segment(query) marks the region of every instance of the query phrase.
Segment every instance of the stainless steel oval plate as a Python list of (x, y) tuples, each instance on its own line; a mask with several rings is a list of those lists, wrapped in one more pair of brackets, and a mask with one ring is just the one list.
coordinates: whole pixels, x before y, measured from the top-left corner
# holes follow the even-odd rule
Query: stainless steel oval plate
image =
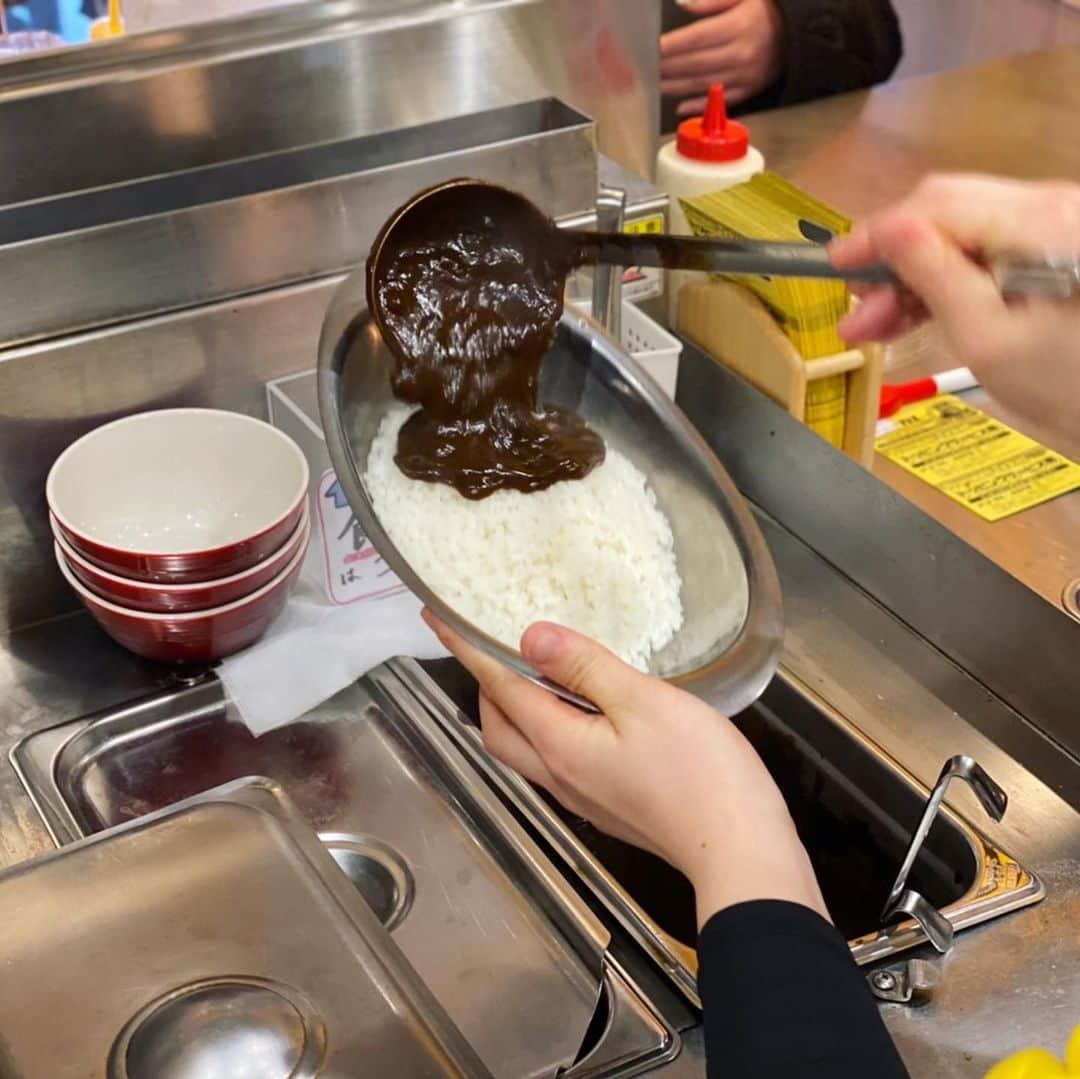
[[(758, 697), (776, 668), (783, 627), (779, 586), (772, 560), (754, 520), (722, 466), (686, 418), (630, 356), (587, 316), (567, 311), (542, 372), (541, 395), (544, 402), (574, 409), (614, 448), (625, 454), (646, 476), (673, 528), (677, 561), (683, 584), (684, 624), (673, 640), (652, 658), (651, 672), (676, 682), (729, 713), (741, 710)], [(342, 283), (325, 318), (319, 349), (319, 404), (326, 440), (337, 477), (362, 528), (394, 572), (436, 614), (468, 640), (515, 671), (586, 708), (588, 703), (537, 675), (517, 651), (490, 637), (443, 602), (412, 569), (380, 524), (365, 481), (368, 454), (383, 417), (394, 402), (389, 382), (393, 361), (364, 300), (364, 270), (361, 266)]]

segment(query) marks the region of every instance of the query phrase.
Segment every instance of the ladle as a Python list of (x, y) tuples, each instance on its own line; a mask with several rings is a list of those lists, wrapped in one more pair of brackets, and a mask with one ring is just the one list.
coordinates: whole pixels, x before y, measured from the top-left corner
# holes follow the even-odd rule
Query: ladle
[(379, 316), (375, 285), (388, 262), (387, 258), (407, 236), (415, 239), (436, 231), (433, 226), (451, 216), (460, 232), (489, 231), (494, 227), (530, 240), (526, 258), (561, 256), (568, 270), (577, 266), (601, 264), (656, 267), (724, 273), (835, 279), (872, 283), (896, 282), (891, 270), (880, 263), (853, 270), (840, 270), (830, 263), (825, 245), (810, 243), (709, 239), (684, 236), (562, 230), (526, 197), (495, 184), (473, 179), (459, 179), (443, 183), (418, 193), (387, 220), (373, 246), (368, 263), (368, 297), (372, 311)]
[[(376, 287), (388, 256), (405, 237), (421, 238), (435, 222), (450, 215), (463, 233), (474, 223), (479, 232), (497, 227), (531, 239), (526, 258), (561, 256), (567, 269), (596, 263), (724, 273), (830, 279), (864, 283), (899, 283), (891, 270), (882, 263), (846, 270), (831, 265), (825, 244), (734, 239), (718, 239), (668, 235), (593, 232), (561, 229), (526, 197), (505, 188), (477, 179), (456, 179), (420, 192), (391, 216), (375, 240), (368, 262), (368, 296), (370, 308), (384, 331)], [(1010, 258), (997, 259), (990, 265), (1001, 292), (1012, 295), (1038, 295), (1066, 298), (1080, 289), (1080, 261), (1072, 257), (1062, 260), (1034, 261)]]

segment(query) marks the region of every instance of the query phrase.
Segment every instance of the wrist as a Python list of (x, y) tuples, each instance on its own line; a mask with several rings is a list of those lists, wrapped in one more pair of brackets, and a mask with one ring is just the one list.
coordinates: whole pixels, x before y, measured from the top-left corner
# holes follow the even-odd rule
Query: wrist
[(793, 902), (806, 906), (831, 921), (808, 856), (787, 813), (783, 822), (757, 822), (752, 834), (734, 835), (730, 829), (722, 836), (704, 840), (697, 849), (696, 855), (685, 870), (694, 888), (699, 931), (715, 913), (739, 903), (765, 899)]

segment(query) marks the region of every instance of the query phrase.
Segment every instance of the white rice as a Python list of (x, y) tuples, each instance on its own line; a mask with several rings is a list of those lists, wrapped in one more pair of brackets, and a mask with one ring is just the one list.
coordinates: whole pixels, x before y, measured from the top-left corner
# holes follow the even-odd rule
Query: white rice
[(446, 485), (407, 478), (394, 463), (398, 431), (412, 410), (402, 405), (384, 417), (370, 451), (366, 479), (378, 518), (403, 556), (434, 593), (459, 614), (506, 645), (517, 649), (523, 630), (538, 619), (566, 625), (601, 642), (629, 663), (646, 670), (650, 655), (668, 643), (682, 624), (681, 586), (670, 527), (643, 475), (621, 454), (609, 448), (604, 462), (581, 481), (562, 481), (539, 493), (502, 491), (473, 502)]

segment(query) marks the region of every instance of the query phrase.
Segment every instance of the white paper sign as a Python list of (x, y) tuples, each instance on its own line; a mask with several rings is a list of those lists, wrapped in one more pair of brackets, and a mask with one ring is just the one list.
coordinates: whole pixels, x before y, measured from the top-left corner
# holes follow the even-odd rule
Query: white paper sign
[(317, 491), (317, 510), (324, 560), (326, 589), (331, 602), (337, 605), (345, 605), (390, 596), (405, 591), (405, 587), (387, 565), (366, 536), (351, 509), (332, 469), (328, 469), (321, 477)]

